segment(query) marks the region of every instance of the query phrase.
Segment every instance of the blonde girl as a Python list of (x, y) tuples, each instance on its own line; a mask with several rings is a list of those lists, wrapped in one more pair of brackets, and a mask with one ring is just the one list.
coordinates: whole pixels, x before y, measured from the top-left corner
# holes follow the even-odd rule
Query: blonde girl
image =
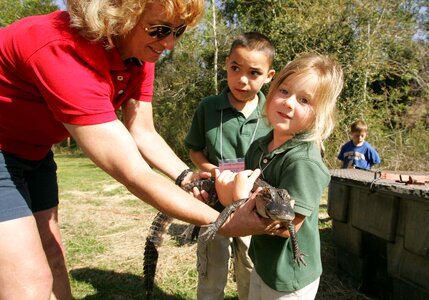
[[(274, 187), (287, 189), (295, 202), (294, 207), (296, 216), (294, 220), (299, 246), (305, 257), (306, 266), (299, 266), (294, 262), (289, 233), (286, 228), (280, 228), (267, 235), (252, 235), (249, 253), (255, 266), (251, 274), (249, 300), (290, 299), (315, 299), (322, 270), (320, 251), (320, 241), (318, 229), (318, 215), (320, 199), (330, 180), (330, 173), (322, 160), (320, 148), (321, 142), (328, 137), (334, 126), (334, 120), (336, 101), (342, 89), (343, 83), (343, 73), (339, 64), (325, 55), (311, 53), (300, 55), (286, 66), (277, 76), (270, 87), (266, 102), (265, 115), (272, 128), (271, 132), (253, 143), (246, 154), (245, 161), (247, 169), (260, 169), (261, 177)], [(234, 179), (233, 200), (248, 197), (251, 180), (239, 173)], [(231, 175), (224, 172), (218, 177), (218, 183), (225, 190), (231, 187)]]

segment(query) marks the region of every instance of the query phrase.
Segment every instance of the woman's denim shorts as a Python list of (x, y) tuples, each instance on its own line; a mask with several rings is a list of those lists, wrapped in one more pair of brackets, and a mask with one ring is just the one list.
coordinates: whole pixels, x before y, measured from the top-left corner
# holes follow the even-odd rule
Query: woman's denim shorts
[(58, 188), (56, 171), (57, 167), (53, 157), (53, 153), (50, 151), (45, 158), (36, 161), (22, 159), (15, 156), (4, 151), (0, 150), (0, 222), (6, 221), (29, 216), (36, 212), (52, 208), (58, 205)]

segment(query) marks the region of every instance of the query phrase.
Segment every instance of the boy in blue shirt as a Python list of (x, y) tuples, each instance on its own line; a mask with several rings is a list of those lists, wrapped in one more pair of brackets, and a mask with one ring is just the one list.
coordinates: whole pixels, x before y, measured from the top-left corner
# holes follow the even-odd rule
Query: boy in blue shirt
[[(207, 97), (201, 101), (194, 115), (191, 127), (185, 139), (185, 144), (190, 151), (190, 157), (194, 164), (202, 171), (209, 171), (215, 176), (215, 169), (230, 170), (236, 172), (244, 170), (244, 156), (253, 141), (269, 132), (267, 125), (260, 119), (262, 108), (265, 102), (265, 96), (260, 90), (264, 84), (270, 82), (275, 72), (272, 67), (275, 50), (269, 39), (264, 35), (254, 32), (250, 32), (239, 36), (233, 42), (226, 63), (227, 78), (228, 86), (218, 95)], [(215, 238), (205, 243), (198, 243), (197, 254), (198, 281), (197, 296), (199, 300), (212, 299), (224, 300), (224, 290), (227, 280), (231, 239), (218, 234)], [(247, 300), (250, 274), (253, 266), (247, 252), (250, 241), (250, 236), (232, 238), (232, 245), (239, 300)], [(220, 211), (224, 208), (220, 203), (214, 208)], [(207, 229), (201, 228), (200, 235)]]
[(353, 122), (351, 126), (351, 133), (350, 131), (351, 140), (343, 145), (339, 154), (338, 159), (342, 161), (342, 168), (353, 168), (366, 170), (370, 170), (373, 165), (382, 163), (380, 157), (376, 150), (365, 140), (368, 132), (368, 127), (366, 123), (362, 120), (358, 120)]

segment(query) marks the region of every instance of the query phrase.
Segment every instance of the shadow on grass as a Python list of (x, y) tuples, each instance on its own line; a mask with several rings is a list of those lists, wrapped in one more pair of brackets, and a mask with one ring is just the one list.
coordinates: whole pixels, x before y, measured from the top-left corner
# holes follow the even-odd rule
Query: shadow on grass
[[(129, 300), (145, 299), (143, 277), (128, 273), (118, 273), (113, 271), (88, 268), (82, 268), (69, 271), (71, 276), (71, 277), (77, 281), (84, 282), (92, 285), (97, 292), (95, 294), (81, 298), (87, 300), (120, 300), (131, 299)], [(183, 297), (175, 295), (169, 295), (164, 293), (159, 288), (155, 286), (153, 299), (178, 300), (186, 300)]]

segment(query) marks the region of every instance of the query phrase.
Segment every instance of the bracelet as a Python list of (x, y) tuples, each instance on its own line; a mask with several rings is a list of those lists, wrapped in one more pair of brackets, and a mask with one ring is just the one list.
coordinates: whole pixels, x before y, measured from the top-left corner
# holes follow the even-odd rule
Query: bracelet
[(186, 169), (176, 178), (175, 183), (177, 185), (180, 187), (182, 182), (187, 175), (189, 173), (193, 171), (190, 169)]

